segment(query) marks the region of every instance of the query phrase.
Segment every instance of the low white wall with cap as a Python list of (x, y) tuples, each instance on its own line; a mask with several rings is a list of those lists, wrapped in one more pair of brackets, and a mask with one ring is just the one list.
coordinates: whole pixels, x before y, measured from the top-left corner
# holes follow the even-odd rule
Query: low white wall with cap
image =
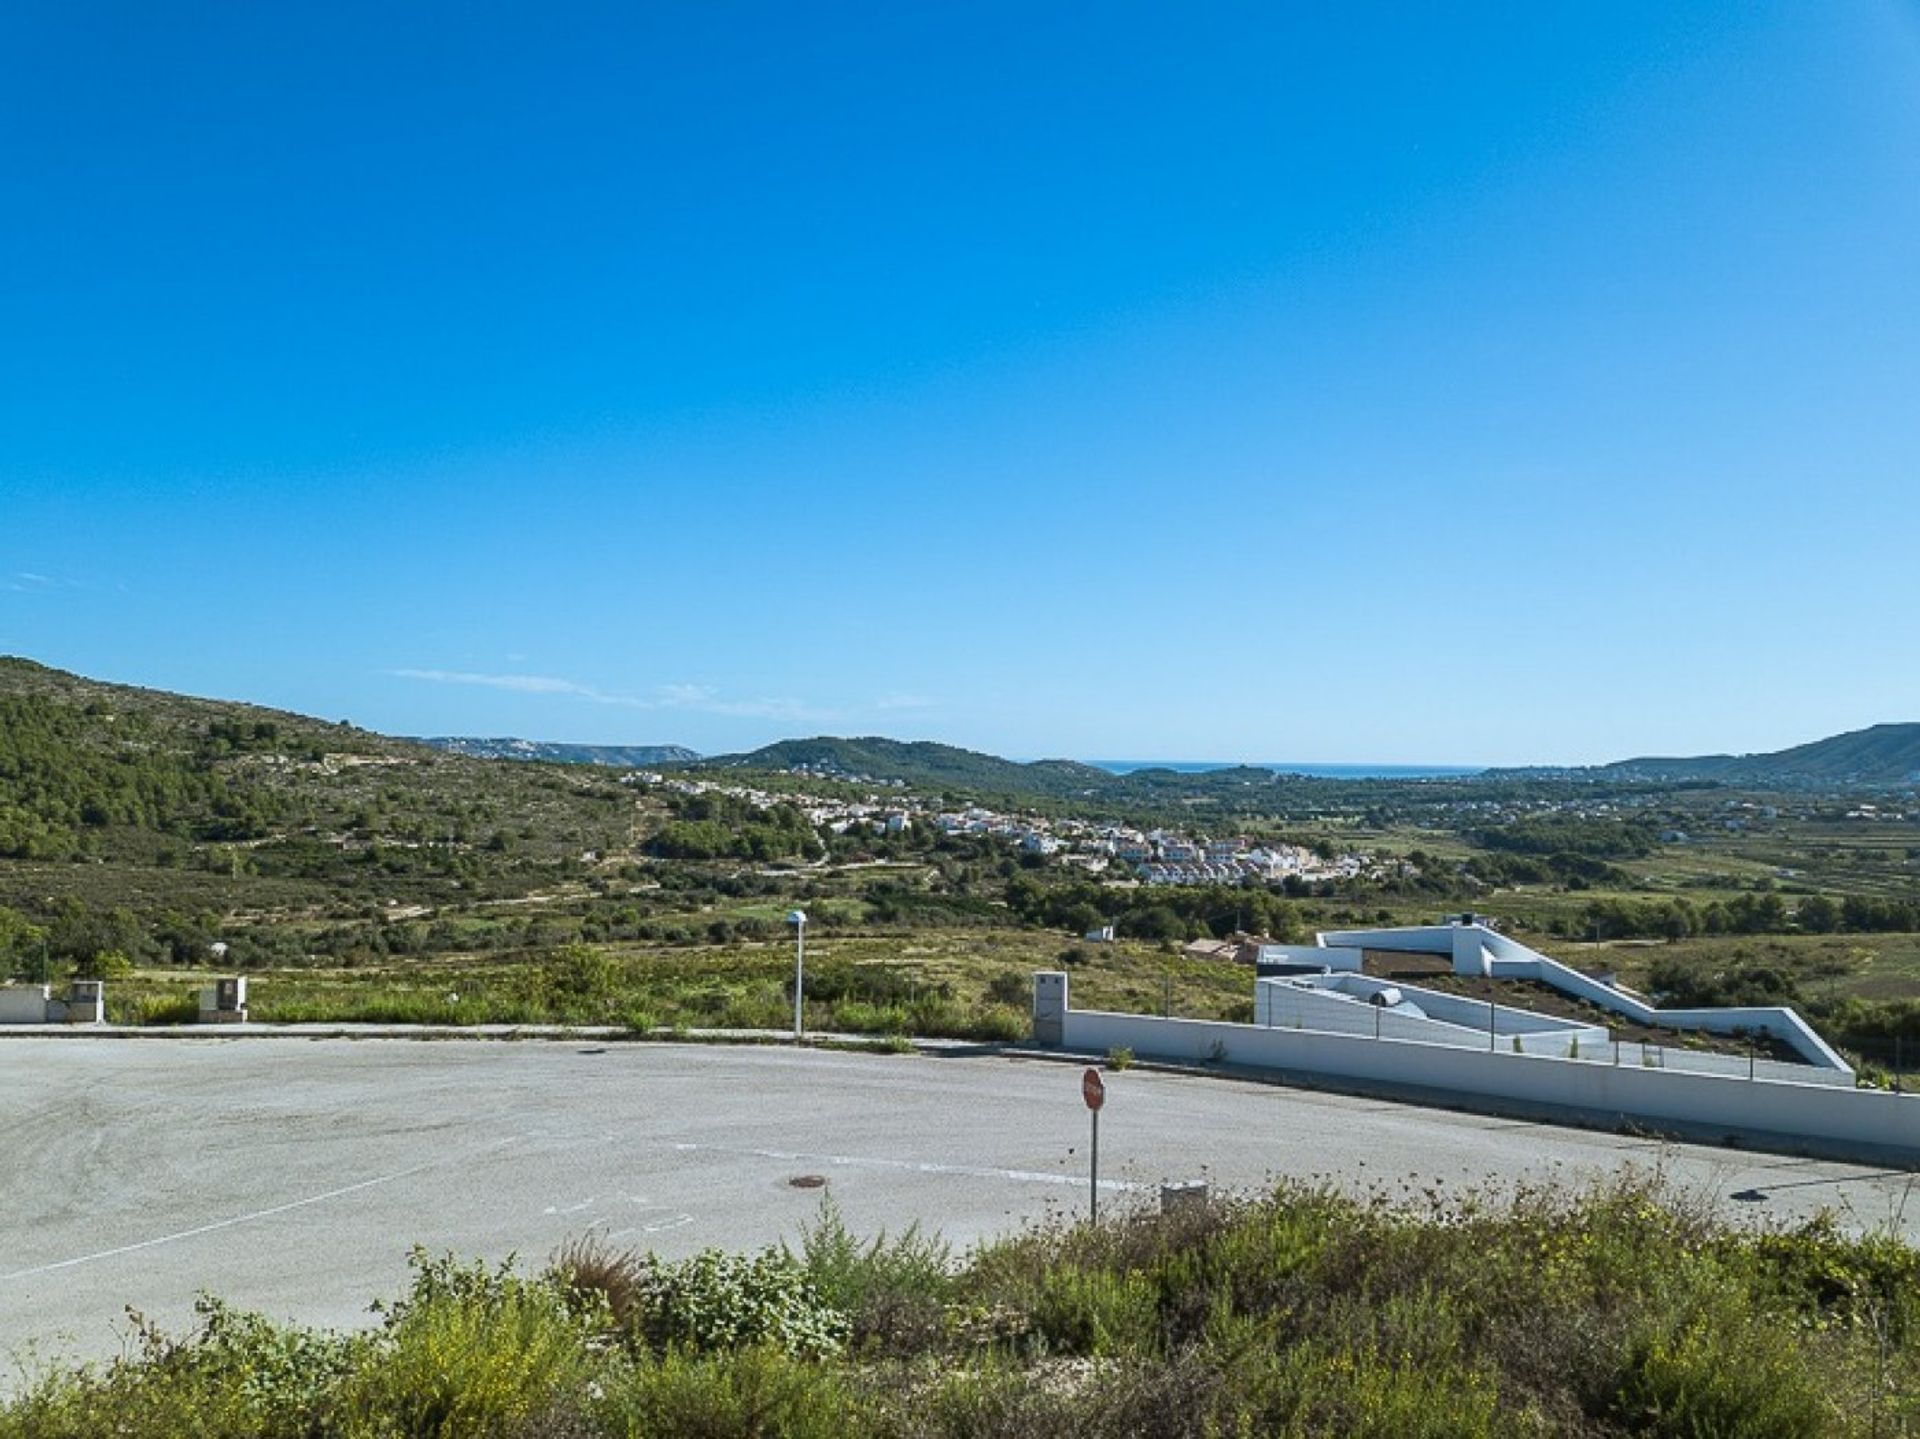
[[(1123, 1046), (1141, 1057), (1187, 1062), (1220, 1062), (1459, 1099), (1556, 1111), (1605, 1123), (1671, 1124), (1766, 1145), (1920, 1164), (1920, 1095), (1638, 1066), (1592, 1063), (1511, 1051), (1459, 1048), (1415, 1040), (1071, 1009), (1064, 1013), (1062, 1048), (1100, 1054)], [(1066, 997), (1066, 975), (1054, 974), (1061, 997)]]

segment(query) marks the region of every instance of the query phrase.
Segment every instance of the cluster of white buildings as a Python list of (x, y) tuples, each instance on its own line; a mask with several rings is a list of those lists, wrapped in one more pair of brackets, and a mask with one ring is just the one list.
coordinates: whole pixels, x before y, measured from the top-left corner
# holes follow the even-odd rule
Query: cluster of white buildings
[(1377, 862), (1359, 853), (1347, 853), (1328, 858), (1302, 846), (1280, 843), (1256, 843), (1244, 838), (1198, 839), (1165, 830), (1142, 831), (1110, 826), (1090, 838), (1095, 851), (1132, 870), (1144, 883), (1172, 885), (1274, 883), (1292, 876), (1308, 881), (1352, 878), (1371, 871)]
[(779, 804), (790, 804), (799, 809), (811, 825), (837, 834), (863, 826), (885, 834), (900, 834), (910, 829), (920, 808), (907, 797), (896, 797), (883, 801), (872, 797), (862, 801), (840, 800), (800, 794), (771, 792), (750, 786), (725, 784), (650, 771), (637, 771), (624, 777), (622, 783), (645, 785), (687, 795), (715, 794), (747, 803), (757, 809), (768, 809)]
[(1170, 830), (1146, 830), (1073, 818), (1049, 818), (974, 807), (939, 811), (909, 792), (847, 799), (787, 793), (639, 769), (627, 781), (677, 793), (719, 793), (761, 809), (796, 804), (811, 825), (841, 835), (861, 826), (886, 834), (900, 834), (920, 823), (946, 834), (1004, 841), (1026, 853), (1096, 874), (1128, 874), (1147, 884), (1276, 884), (1289, 876), (1310, 880), (1349, 880), (1378, 869), (1380, 861), (1357, 852), (1326, 858), (1300, 845), (1234, 840), (1205, 840)]
[(1276, 883), (1292, 876), (1308, 881), (1349, 879), (1377, 871), (1382, 861), (1357, 852), (1325, 857), (1305, 847), (1279, 843), (1259, 844), (1243, 838), (1206, 839), (1163, 829), (1144, 830), (1122, 825), (1003, 812), (977, 805), (963, 810), (936, 810), (914, 795), (898, 792), (852, 799), (774, 792), (743, 785), (644, 771), (629, 776), (627, 781), (689, 795), (715, 793), (765, 809), (780, 803), (796, 804), (815, 827), (841, 834), (860, 826), (885, 834), (900, 834), (920, 823), (946, 835), (983, 837), (1009, 843), (1021, 851), (1093, 873), (1124, 874), (1151, 885)]
[(1210, 884), (1275, 883), (1292, 876), (1308, 881), (1354, 878), (1367, 871), (1369, 862), (1360, 854), (1347, 854), (1325, 861), (1310, 851), (1294, 845), (1256, 846), (1221, 858), (1210, 857), (1184, 862), (1149, 861), (1139, 866), (1140, 877), (1148, 884)]

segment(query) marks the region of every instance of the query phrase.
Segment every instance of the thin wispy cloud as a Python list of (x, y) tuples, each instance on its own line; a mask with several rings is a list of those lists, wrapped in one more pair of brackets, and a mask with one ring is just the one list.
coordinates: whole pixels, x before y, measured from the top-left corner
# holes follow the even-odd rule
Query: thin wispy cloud
[(36, 593), (62, 588), (75, 587), (73, 582), (33, 572), (19, 571), (0, 581), (0, 589), (16, 593)]
[(521, 694), (567, 697), (604, 705), (648, 711), (686, 711), (729, 717), (745, 717), (814, 722), (836, 717), (835, 711), (818, 708), (795, 698), (780, 697), (730, 699), (711, 686), (686, 683), (663, 684), (644, 696), (610, 692), (568, 678), (531, 674), (502, 674), (419, 668), (402, 668), (389, 671), (394, 677), (437, 684), (490, 688)]
[(936, 702), (925, 696), (908, 692), (890, 692), (879, 697), (874, 703), (874, 708), (881, 711), (898, 711), (921, 710), (933, 708)]
[(389, 672), (396, 677), (440, 684), (493, 688), (519, 693), (569, 695), (607, 703), (639, 703), (620, 696), (608, 695), (576, 682), (556, 677), (520, 674), (492, 674), (431, 669), (401, 668)]

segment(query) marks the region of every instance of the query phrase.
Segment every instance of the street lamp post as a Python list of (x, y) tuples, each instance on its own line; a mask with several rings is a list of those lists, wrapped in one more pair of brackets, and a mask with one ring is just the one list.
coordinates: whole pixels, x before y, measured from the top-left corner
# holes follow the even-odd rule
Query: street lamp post
[(794, 992), (794, 1010), (793, 1029), (796, 1042), (803, 1038), (804, 950), (804, 936), (807, 917), (804, 911), (796, 908), (787, 914), (787, 922), (794, 927), (796, 938), (796, 966)]

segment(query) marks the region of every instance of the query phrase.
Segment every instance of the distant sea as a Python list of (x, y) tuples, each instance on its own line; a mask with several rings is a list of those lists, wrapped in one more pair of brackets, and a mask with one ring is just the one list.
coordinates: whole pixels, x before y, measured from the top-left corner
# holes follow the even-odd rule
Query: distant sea
[[(1336, 779), (1408, 779), (1458, 777), (1484, 773), (1485, 766), (1378, 764), (1341, 764), (1282, 762), (1259, 762), (1250, 766), (1281, 772)], [(1094, 760), (1085, 762), (1118, 775), (1155, 768), (1185, 773), (1199, 773), (1235, 767), (1235, 762), (1113, 760)]]

